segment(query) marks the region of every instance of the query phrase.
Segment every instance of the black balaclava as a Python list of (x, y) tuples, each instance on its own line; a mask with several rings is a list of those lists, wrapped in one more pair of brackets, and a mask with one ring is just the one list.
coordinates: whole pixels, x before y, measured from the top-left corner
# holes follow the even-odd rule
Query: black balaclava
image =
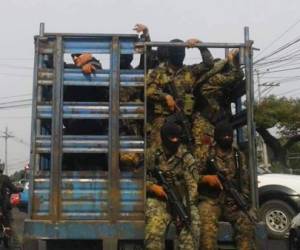
[(132, 68), (131, 63), (133, 59), (133, 55), (131, 54), (121, 54), (120, 57), (120, 69), (130, 69)]
[[(168, 153), (173, 154), (175, 154), (176, 153), (181, 142), (181, 127), (175, 123), (170, 122), (166, 122), (162, 127), (160, 133), (161, 131), (161, 138), (163, 146), (167, 149)], [(177, 138), (177, 141), (173, 141), (171, 140), (175, 138)]]
[[(174, 46), (170, 46), (168, 50), (170, 50), (169, 51), (168, 55), (170, 64), (175, 66), (177, 67), (181, 67), (183, 66), (183, 62), (185, 57), (185, 47)], [(174, 39), (169, 42), (183, 42), (182, 40), (178, 39)]]
[(215, 128), (214, 137), (217, 144), (220, 148), (226, 151), (231, 149), (233, 141), (233, 130), (232, 126), (228, 123), (226, 122), (222, 122), (224, 123), (217, 124)]
[(157, 58), (159, 63), (168, 61), (168, 56), (169, 52), (168, 47), (160, 46), (157, 49)]

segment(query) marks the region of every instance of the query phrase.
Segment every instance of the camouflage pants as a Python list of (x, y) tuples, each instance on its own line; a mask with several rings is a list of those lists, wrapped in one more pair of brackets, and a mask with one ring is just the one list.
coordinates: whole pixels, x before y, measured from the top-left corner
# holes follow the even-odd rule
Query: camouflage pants
[[(145, 250), (165, 250), (165, 238), (166, 230), (168, 226), (172, 220), (172, 216), (170, 214), (167, 209), (167, 203), (154, 198), (147, 198), (146, 207), (146, 215), (145, 238)], [(199, 233), (198, 235), (199, 227), (199, 220), (191, 220), (195, 222), (192, 226), (193, 234), (185, 228), (182, 229), (178, 237), (178, 241), (179, 249), (186, 250), (198, 250), (198, 244), (192, 239), (198, 239)]]
[(213, 250), (217, 249), (217, 244), (218, 222), (222, 214), (225, 220), (231, 223), (233, 227), (235, 240), (236, 244), (238, 250), (255, 250), (254, 235), (254, 227), (246, 216), (240, 210), (232, 209), (232, 207), (224, 205), (220, 205), (218, 201), (210, 199), (203, 201), (199, 203), (199, 212), (201, 224), (200, 228), (201, 232), (200, 239), (200, 246), (202, 250)]
[(193, 116), (192, 132), (194, 140), (195, 140), (194, 151), (193, 153), (196, 159), (197, 159), (201, 162), (206, 162), (208, 155), (209, 150), (213, 142), (214, 134), (214, 127), (207, 119), (203, 117), (198, 113)]

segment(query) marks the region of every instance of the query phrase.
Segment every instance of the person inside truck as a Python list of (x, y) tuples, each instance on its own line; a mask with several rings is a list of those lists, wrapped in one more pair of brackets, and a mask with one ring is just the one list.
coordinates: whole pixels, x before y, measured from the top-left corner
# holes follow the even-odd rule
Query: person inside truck
[(82, 72), (87, 75), (93, 74), (95, 73), (97, 69), (102, 69), (102, 66), (99, 60), (98, 60), (89, 53), (84, 53), (80, 54), (71, 54), (71, 56), (75, 65), (79, 68), (81, 68)]

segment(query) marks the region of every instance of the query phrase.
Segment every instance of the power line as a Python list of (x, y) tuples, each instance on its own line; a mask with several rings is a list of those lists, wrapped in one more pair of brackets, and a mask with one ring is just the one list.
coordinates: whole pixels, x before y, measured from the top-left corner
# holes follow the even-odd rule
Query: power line
[(300, 69), (300, 67), (295, 67), (293, 68), (289, 68), (280, 70), (270, 71), (267, 70), (262, 73), (264, 74), (275, 73), (279, 72), (283, 72), (293, 70)]
[(17, 105), (3, 106), (1, 107), (0, 105), (0, 109), (4, 109), (17, 108), (23, 108), (33, 105), (30, 103), (26, 104), (21, 104)]
[(28, 94), (22, 94), (18, 95), (8, 96), (0, 97), (0, 100), (4, 99), (8, 99), (18, 97), (29, 96), (33, 95), (30, 93), (26, 93)]
[(12, 104), (16, 104), (22, 102), (20, 103), (25, 102), (29, 102), (30, 101), (31, 103), (32, 99), (20, 99), (22, 100), (17, 100), (4, 102), (1, 103), (0, 101), (0, 105)]
[(287, 29), (272, 41), (264, 48), (263, 47), (262, 51), (257, 54), (257, 56), (258, 56), (263, 53), (267, 50), (274, 44), (277, 42), (286, 34), (292, 29), (299, 23), (300, 23), (300, 19), (298, 20), (287, 28)]
[(257, 63), (262, 61), (275, 55), (283, 51), (288, 49), (289, 48), (293, 45), (299, 42), (300, 40), (300, 38), (298, 37), (292, 41), (285, 44), (280, 47), (274, 51), (267, 55), (261, 58), (260, 58), (253, 63), (256, 64), (257, 64)]

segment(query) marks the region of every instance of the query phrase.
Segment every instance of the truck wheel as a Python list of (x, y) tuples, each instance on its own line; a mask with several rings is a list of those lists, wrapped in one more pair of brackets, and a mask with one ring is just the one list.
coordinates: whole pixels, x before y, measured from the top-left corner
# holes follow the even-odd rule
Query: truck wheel
[(283, 201), (279, 200), (270, 200), (262, 204), (259, 210), (259, 214), (261, 219), (266, 225), (268, 233), (271, 238), (278, 239), (282, 239), (287, 236), (288, 232), (290, 228), (291, 222), (296, 213), (292, 207), (290, 205)]

